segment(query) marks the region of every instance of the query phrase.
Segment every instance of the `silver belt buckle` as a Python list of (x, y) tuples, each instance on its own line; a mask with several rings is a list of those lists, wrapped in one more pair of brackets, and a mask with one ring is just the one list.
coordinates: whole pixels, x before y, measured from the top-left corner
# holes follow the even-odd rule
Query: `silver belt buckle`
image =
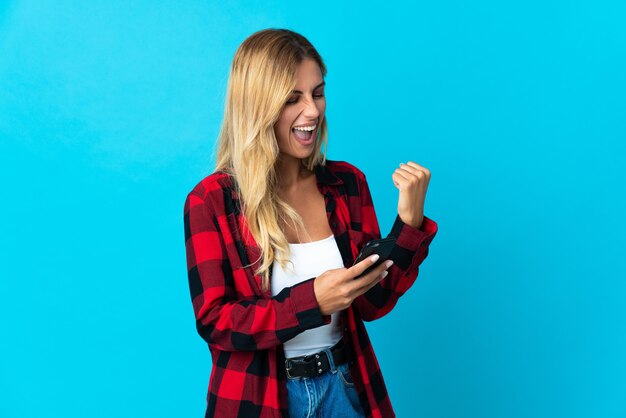
[(285, 359), (285, 365), (286, 373), (288, 378), (293, 378), (296, 376), (291, 376), (289, 372), (290, 368), (289, 361), (290, 361), (289, 359)]
[[(327, 354), (323, 351), (318, 353), (302, 356), (302, 361), (306, 363), (310, 360), (315, 359), (319, 366), (320, 356)], [(297, 377), (299, 376), (291, 376), (289, 372), (290, 369), (289, 364), (290, 359), (285, 358), (285, 367), (287, 376), (291, 378)]]

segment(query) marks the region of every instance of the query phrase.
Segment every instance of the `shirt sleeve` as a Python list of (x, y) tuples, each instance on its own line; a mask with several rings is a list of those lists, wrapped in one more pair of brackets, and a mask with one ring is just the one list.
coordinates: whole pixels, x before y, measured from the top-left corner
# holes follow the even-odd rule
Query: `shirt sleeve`
[(272, 298), (254, 297), (241, 299), (236, 297), (235, 283), (224, 240), (212, 204), (193, 192), (188, 194), (184, 207), (184, 220), (188, 278), (197, 331), (210, 346), (223, 351), (250, 351), (268, 349), (281, 344), (305, 330), (331, 323), (331, 315), (322, 315), (314, 291), (314, 277), (284, 289)]
[[(431, 219), (424, 216), (422, 224), (418, 229), (403, 222), (397, 214), (394, 223), (388, 236), (394, 236), (396, 241), (389, 258), (395, 262), (388, 270), (388, 275), (365, 293), (357, 297), (353, 302), (364, 321), (372, 321), (382, 317), (391, 311), (399, 299), (414, 283), (418, 275), (420, 265), (428, 255), (429, 247), (437, 232), (439, 226)], [(361, 247), (370, 240), (382, 238), (375, 211), (371, 194), (364, 173), (359, 177), (359, 193), (361, 201), (361, 220), (363, 235)]]

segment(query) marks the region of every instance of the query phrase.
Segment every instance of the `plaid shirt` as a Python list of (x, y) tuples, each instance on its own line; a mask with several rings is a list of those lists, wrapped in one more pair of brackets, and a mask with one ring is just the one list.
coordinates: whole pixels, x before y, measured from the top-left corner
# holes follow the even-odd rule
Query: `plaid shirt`
[[(288, 417), (284, 343), (303, 331), (331, 323), (331, 316), (321, 314), (314, 292), (314, 277), (284, 289), (275, 296), (261, 289), (261, 277), (252, 271), (261, 264), (257, 260), (252, 267), (243, 267), (259, 257), (260, 251), (247, 228), (245, 217), (241, 214), (237, 193), (233, 187), (233, 179), (226, 173), (217, 170), (197, 184), (187, 196), (184, 206), (184, 225), (189, 287), (198, 334), (207, 342), (212, 356), (212, 369), (208, 386), (206, 417)], [(386, 315), (416, 280), (419, 266), (427, 256), (429, 245), (437, 231), (437, 223), (425, 216), (419, 229), (408, 226), (397, 215), (390, 233), (398, 239), (390, 257), (394, 262), (385, 278), (340, 313), (341, 322), (351, 374), (367, 417), (391, 417), (395, 416), (376, 357), (363, 321), (372, 321)], [(327, 160), (325, 165), (315, 166), (318, 190), (324, 195), (328, 220), (346, 268), (351, 266), (359, 251), (368, 241), (381, 237), (371, 195), (364, 174), (348, 162)]]

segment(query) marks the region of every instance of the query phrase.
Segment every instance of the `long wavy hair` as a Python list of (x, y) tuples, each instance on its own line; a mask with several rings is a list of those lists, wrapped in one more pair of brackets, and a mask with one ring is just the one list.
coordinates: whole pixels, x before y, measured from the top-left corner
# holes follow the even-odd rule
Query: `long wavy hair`
[[(217, 143), (217, 157), (215, 170), (225, 172), (232, 176), (241, 204), (241, 210), (246, 219), (249, 230), (261, 250), (260, 258), (254, 261), (250, 265), (262, 260), (255, 274), (262, 274), (262, 287), (265, 292), (270, 288), (269, 275), (275, 259), (285, 268), (290, 255), (288, 242), (282, 227), (290, 222), (297, 231), (306, 231), (301, 216), (285, 201), (278, 196), (278, 182), (277, 165), (279, 150), (274, 127), (284, 106), (296, 84), (297, 67), (306, 57), (315, 60), (325, 78), (327, 70), (321, 57), (313, 45), (303, 36), (288, 29), (265, 29), (252, 34), (239, 46), (233, 58), (228, 81), (223, 119)], [(324, 117), (311, 155), (302, 161), (303, 167), (311, 172), (317, 164), (326, 165), (327, 121)]]

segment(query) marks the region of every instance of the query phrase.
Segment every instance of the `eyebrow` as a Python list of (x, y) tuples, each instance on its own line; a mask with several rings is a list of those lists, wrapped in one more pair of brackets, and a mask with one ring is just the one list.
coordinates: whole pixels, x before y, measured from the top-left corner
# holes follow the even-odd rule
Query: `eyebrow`
[[(325, 81), (322, 81), (321, 83), (314, 87), (316, 88), (312, 89), (314, 90), (320, 87), (325, 85), (326, 84)], [(303, 92), (299, 90), (292, 90), (292, 93), (297, 93), (302, 94)]]

